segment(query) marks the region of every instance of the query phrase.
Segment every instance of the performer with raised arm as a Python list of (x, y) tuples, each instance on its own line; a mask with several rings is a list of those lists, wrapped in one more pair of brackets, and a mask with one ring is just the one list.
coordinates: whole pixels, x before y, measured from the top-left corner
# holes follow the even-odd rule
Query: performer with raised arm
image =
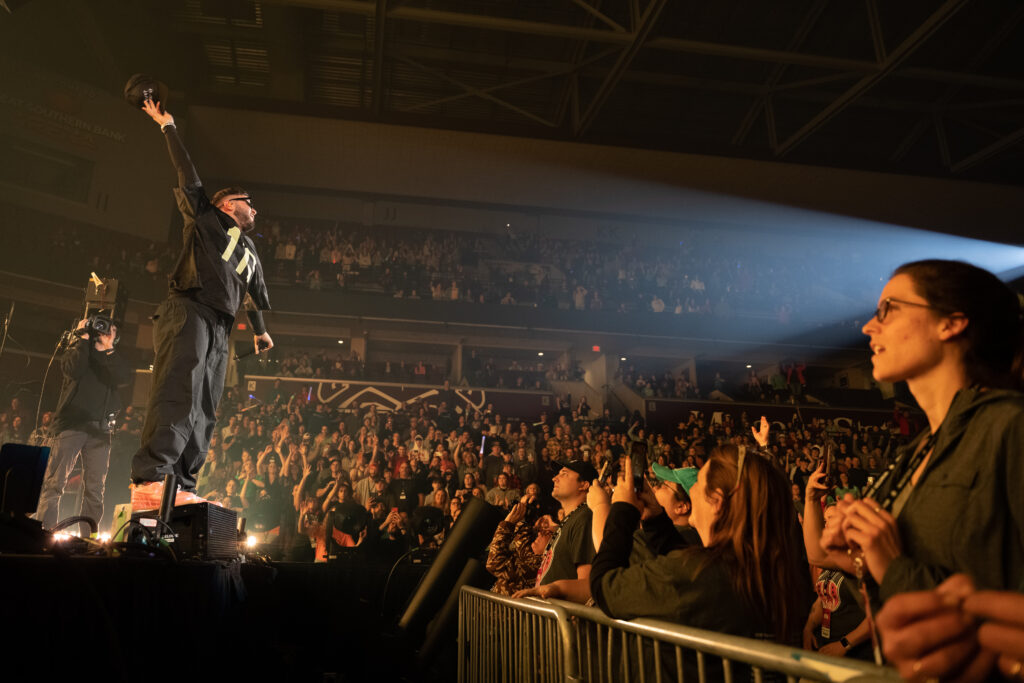
[(184, 221), (182, 249), (170, 278), (169, 295), (153, 316), (154, 351), (153, 379), (140, 446), (132, 461), (132, 505), (135, 510), (159, 508), (165, 474), (175, 473), (179, 486), (175, 504), (203, 502), (194, 492), (197, 474), (203, 465), (216, 419), (216, 411), (223, 389), (228, 359), (228, 340), (237, 311), (244, 302), (258, 353), (274, 346), (260, 311), (271, 309), (262, 269), (249, 233), (253, 228), (256, 213), (249, 194), (239, 187), (227, 187), (208, 198), (189, 156), (179, 138), (172, 115), (147, 96), (141, 108), (160, 126), (178, 175), (178, 186), (174, 191)]

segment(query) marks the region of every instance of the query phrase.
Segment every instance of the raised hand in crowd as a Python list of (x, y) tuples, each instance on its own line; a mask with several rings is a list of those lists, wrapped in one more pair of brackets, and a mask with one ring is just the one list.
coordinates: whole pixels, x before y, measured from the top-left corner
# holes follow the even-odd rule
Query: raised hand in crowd
[(505, 519), (505, 521), (514, 525), (517, 524), (525, 518), (526, 512), (526, 504), (523, 502), (518, 502), (511, 508)]
[(838, 530), (839, 524), (834, 522), (826, 527), (822, 507), (822, 500), (830, 488), (825, 469), (826, 462), (822, 459), (808, 479), (804, 495), (804, 506), (802, 527), (805, 549), (809, 563), (817, 567), (841, 569), (850, 573), (854, 572), (855, 568), (845, 547), (830, 550), (823, 537), (827, 535), (831, 537)]
[(769, 441), (769, 435), (770, 425), (766, 416), (762, 416), (758, 427), (751, 427), (751, 431), (760, 448), (767, 448)]
[(592, 514), (591, 531), (595, 551), (599, 550), (602, 542), (604, 529), (610, 510), (611, 497), (609, 493), (601, 483), (599, 479), (594, 479), (588, 490), (586, 502)]

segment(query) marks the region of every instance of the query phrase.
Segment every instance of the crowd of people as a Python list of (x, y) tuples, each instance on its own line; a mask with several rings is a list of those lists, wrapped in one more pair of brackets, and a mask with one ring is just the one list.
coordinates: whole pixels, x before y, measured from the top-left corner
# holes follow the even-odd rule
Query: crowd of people
[[(198, 488), (200, 495), (241, 511), (287, 557), (323, 560), (345, 548), (396, 555), (410, 548), (438, 546), (472, 496), (509, 511), (492, 544), (488, 567), (499, 576), (498, 589), (520, 597), (532, 595), (593, 602), (613, 618), (650, 617), (847, 656), (878, 659), (881, 650), (905, 677), (982, 679), (996, 672), (1019, 679), (1024, 656), (1021, 591), (1024, 587), (1024, 462), (1017, 456), (1024, 439), (1022, 308), (1018, 296), (991, 274), (960, 262), (923, 261), (899, 267), (880, 294), (876, 312), (862, 328), (870, 340), (875, 380), (906, 383), (921, 409), (918, 425), (905, 412), (880, 425), (795, 420), (781, 431), (728, 411), (720, 423), (695, 413), (671, 434), (650, 433), (639, 415), (599, 418), (568, 406), (550, 415), (512, 417), (483, 412), (457, 418), (447, 407), (425, 405), (384, 415), (374, 407), (339, 414), (294, 395), (252, 407), (237, 389), (227, 392)], [(282, 275), (301, 279), (322, 266), (339, 286), (369, 267), (388, 293), (493, 302), (501, 289), (459, 276), (487, 247), (479, 236), (469, 249), (452, 235), (435, 235), (412, 245), (394, 237), (281, 226), (267, 234)], [(737, 282), (716, 276), (716, 268), (679, 275), (680, 260), (633, 262), (638, 252), (620, 248), (617, 268), (603, 261), (601, 249), (520, 239), (524, 259), (564, 254), (556, 269), (576, 275), (556, 283), (527, 268), (506, 283), (533, 274), (540, 305), (635, 310), (644, 299), (637, 287), (700, 282), (712, 312)], [(696, 392), (677, 379), (632, 380), (643, 394)], [(7, 433), (27, 428), (14, 409), (2, 424)], [(786, 389), (801, 384), (796, 364), (787, 376)], [(521, 302), (522, 292), (510, 286), (503, 297)], [(130, 412), (121, 429), (138, 428)], [(788, 303), (778, 290), (772, 300)], [(683, 254), (701, 253), (689, 244)]]
[[(911, 425), (890, 430), (888, 443), (860, 441), (869, 449), (856, 451), (852, 432), (797, 455), (796, 470), (782, 465), (766, 419), (751, 430), (757, 452), (742, 443), (746, 435), (718, 445), (696, 468), (651, 468), (658, 485), (633, 480), (638, 443), (620, 466), (622, 473), (611, 494), (592, 471), (573, 477), (569, 462), (562, 474), (573, 478), (575, 500), (588, 503), (592, 542), (575, 575), (550, 583), (544, 574), (514, 595), (591, 599), (613, 618), (655, 617), (732, 634), (818, 648), (822, 653), (882, 660), (882, 652), (909, 679), (983, 680), (998, 671), (1012, 679), (1020, 678), (1024, 648), (1024, 598), (1024, 499), (1019, 494), (1024, 474), (1018, 453), (1024, 437), (1022, 306), (1019, 297), (990, 273), (960, 262), (924, 261), (900, 266), (881, 293), (877, 311), (862, 330), (870, 338), (875, 379), (887, 382), (906, 381), (924, 415), (923, 429), (911, 438)], [(655, 491), (673, 483), (684, 488), (686, 519), (669, 511), (674, 502), (659, 500)], [(699, 544), (671, 531), (672, 524), (696, 530)], [(816, 573), (814, 602), (810, 601), (808, 567)], [(577, 578), (588, 578), (589, 591), (574, 585)]]
[(715, 371), (704, 391), (691, 377), (688, 372), (668, 369), (653, 372), (640, 370), (632, 363), (620, 365), (614, 377), (645, 398), (736, 400), (751, 402), (797, 403), (804, 400), (808, 385), (806, 377), (807, 363), (784, 358), (769, 374), (760, 374), (749, 366), (744, 378), (724, 377), (721, 371)]
[[(268, 278), (275, 290), (285, 287), (369, 293), (401, 298), (498, 305), (522, 305), (575, 310), (728, 316), (740, 315), (771, 316), (783, 322), (797, 316), (808, 320), (850, 299), (846, 282), (840, 296), (834, 277), (838, 263), (830, 263), (826, 254), (810, 260), (791, 260), (781, 267), (787, 251), (779, 245), (778, 258), (767, 258), (763, 246), (738, 242), (725, 247), (719, 237), (697, 230), (683, 231), (677, 244), (652, 244), (637, 237), (603, 241), (522, 233), (497, 234), (355, 226), (265, 216), (256, 239)], [(72, 271), (120, 278), (137, 297), (158, 298), (163, 294), (176, 251), (174, 246), (76, 226), (63, 226), (55, 230), (42, 229), (20, 237), (27, 251), (32, 240), (45, 240), (55, 262), (72, 266)]]
[(327, 379), (344, 379), (364, 381), (395, 382), (421, 384), (442, 384), (450, 375), (450, 367), (420, 360), (408, 361), (401, 359), (373, 362), (367, 362), (354, 350), (330, 352), (324, 349), (304, 351), (275, 349), (259, 356), (250, 356), (243, 360), (242, 371), (247, 374), (296, 378)]
[[(392, 360), (365, 361), (357, 352), (351, 350), (330, 352), (325, 349), (296, 350), (290, 349), (276, 349), (259, 356), (250, 356), (243, 360), (242, 371), (247, 374), (319, 379), (348, 379), (353, 380), (437, 385), (454, 380), (450, 359), (446, 358), (443, 364), (437, 361), (407, 360), (397, 353)], [(475, 387), (532, 390), (548, 390), (552, 381), (581, 379), (584, 373), (577, 362), (571, 367), (560, 361), (539, 359), (528, 362), (512, 359), (481, 355), (473, 348), (463, 355), (463, 383)]]
[[(980, 680), (999, 674), (1018, 680), (1024, 667), (1024, 597), (1024, 500), (1019, 494), (1024, 474), (1018, 453), (1024, 437), (1022, 306), (1020, 298), (991, 274), (960, 262), (924, 261), (901, 266), (883, 290), (876, 313), (862, 330), (870, 338), (875, 379), (907, 382), (924, 415), (920, 432), (900, 411), (889, 429), (868, 433), (833, 428), (820, 443), (794, 451), (784, 434), (785, 460), (765, 418), (750, 430), (758, 448), (750, 448), (745, 433), (727, 439), (680, 469), (653, 463), (647, 479), (633, 477), (646, 456), (659, 457), (636, 423), (629, 430), (638, 439), (620, 457), (618, 481), (612, 490), (587, 463), (567, 462), (558, 476), (571, 483), (564, 511), (574, 517), (585, 505), (591, 533), (547, 542), (537, 577), (505, 574), (520, 584), (499, 583), (498, 590), (516, 590), (512, 595), (592, 601), (614, 618), (656, 617), (692, 626), (816, 649), (825, 654), (883, 661), (882, 652), (905, 678)], [(548, 533), (552, 520), (529, 523), (510, 513), (494, 543), (513, 538), (526, 555), (540, 551), (529, 542)], [(577, 559), (555, 580), (548, 580), (559, 553)], [(492, 571), (507, 570), (510, 546), (492, 554)], [(700, 540), (687, 539), (684, 530), (695, 531)], [(808, 568), (815, 574), (813, 595)]]

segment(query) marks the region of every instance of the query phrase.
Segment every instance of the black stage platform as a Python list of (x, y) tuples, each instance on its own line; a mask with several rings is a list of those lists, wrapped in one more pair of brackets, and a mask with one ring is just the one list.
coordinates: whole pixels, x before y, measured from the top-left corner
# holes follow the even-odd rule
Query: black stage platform
[(3, 615), (3, 671), (5, 680), (56, 680), (89, 672), (108, 680), (215, 680), (228, 675), (231, 679), (335, 681), (447, 680), (449, 676), (406, 671), (415, 648), (394, 634), (398, 616), (429, 565), (405, 559), (395, 566), (392, 561), (352, 555), (327, 564), (243, 562), (218, 563), (147, 558), (41, 555), (0, 555), (0, 609)]

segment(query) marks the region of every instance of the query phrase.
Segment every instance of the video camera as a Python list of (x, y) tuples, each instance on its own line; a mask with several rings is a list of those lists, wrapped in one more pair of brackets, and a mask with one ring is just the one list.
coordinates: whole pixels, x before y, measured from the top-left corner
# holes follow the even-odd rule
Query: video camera
[[(96, 335), (102, 335), (111, 334), (111, 327), (116, 327), (116, 323), (108, 317), (104, 315), (95, 314), (88, 317), (84, 326), (74, 331), (74, 334), (79, 337), (88, 334), (90, 339), (94, 339)], [(115, 345), (119, 342), (120, 336), (119, 331), (114, 338)]]

